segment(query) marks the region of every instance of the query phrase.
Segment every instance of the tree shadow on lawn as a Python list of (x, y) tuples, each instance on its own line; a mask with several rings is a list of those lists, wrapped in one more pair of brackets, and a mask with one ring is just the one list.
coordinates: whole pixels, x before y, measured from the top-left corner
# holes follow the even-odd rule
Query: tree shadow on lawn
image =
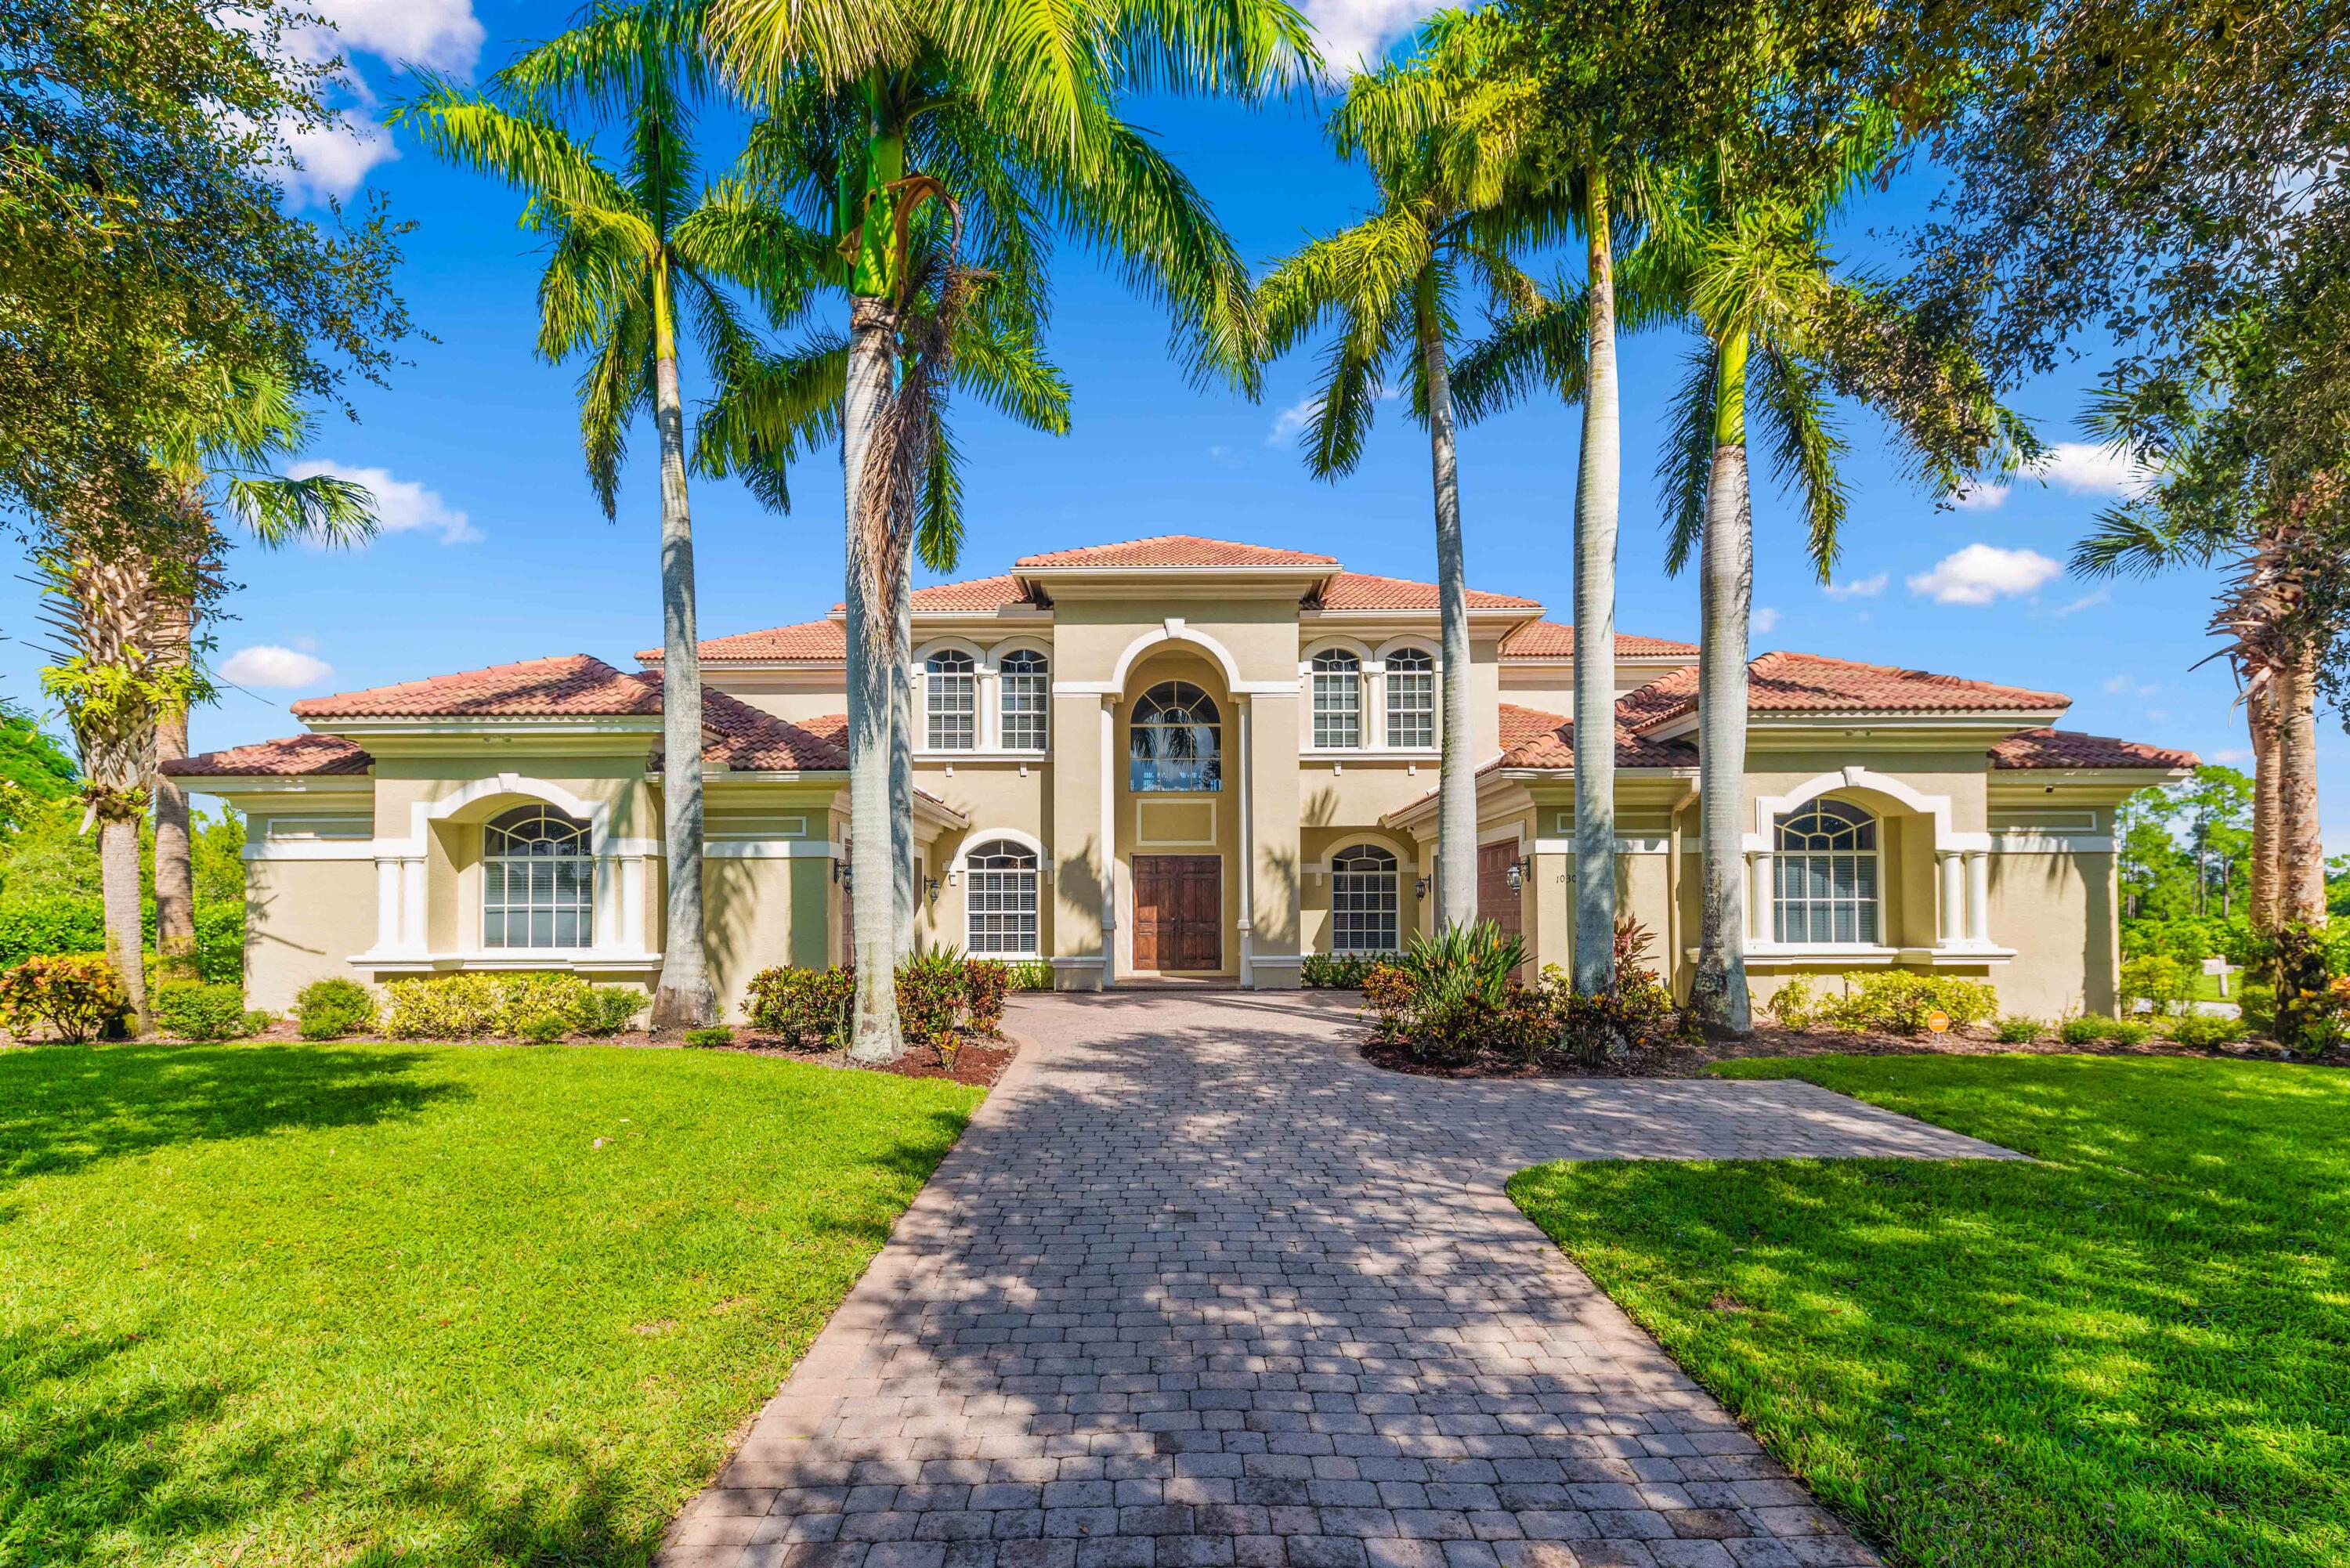
[(420, 1051), (304, 1045), (170, 1046), (127, 1044), (99, 1046), (42, 1046), (0, 1051), (0, 1188), (31, 1177), (78, 1171), (99, 1162), (183, 1143), (245, 1137), (286, 1127), (323, 1128), (364, 1125), (411, 1116), (432, 1104), (468, 1094), (462, 1085), (416, 1076), (432, 1057)]
[[(2043, 1081), (2007, 1087), (1998, 1109), (1935, 1119), (2029, 1148), (2032, 1123), (2066, 1129), (2033, 1149), (2045, 1163), (1816, 1162), (1552, 1166), (1523, 1172), (1511, 1186), (1522, 1206), (1815, 1490), (1905, 1562), (1941, 1563), (2338, 1563), (2350, 1546), (2350, 1321), (2339, 1140), (2306, 1127), (2251, 1126), (2262, 1095), (2202, 1096), (2200, 1137), (2164, 1146), (2160, 1115), (2095, 1116)], [(2329, 1164), (2329, 1186), (2302, 1186)], [(1897, 1108), (1936, 1116), (1906, 1096)]]

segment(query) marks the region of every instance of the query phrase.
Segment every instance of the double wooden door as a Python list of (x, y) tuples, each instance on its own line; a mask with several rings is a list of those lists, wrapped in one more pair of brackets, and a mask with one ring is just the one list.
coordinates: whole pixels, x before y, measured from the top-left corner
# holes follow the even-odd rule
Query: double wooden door
[(1222, 859), (1214, 856), (1136, 856), (1132, 862), (1134, 894), (1133, 967), (1145, 971), (1211, 971), (1221, 970)]
[(1508, 886), (1508, 871), (1519, 857), (1519, 846), (1516, 839), (1482, 846), (1478, 853), (1478, 913), (1481, 919), (1492, 921), (1506, 935), (1523, 935), (1522, 895)]

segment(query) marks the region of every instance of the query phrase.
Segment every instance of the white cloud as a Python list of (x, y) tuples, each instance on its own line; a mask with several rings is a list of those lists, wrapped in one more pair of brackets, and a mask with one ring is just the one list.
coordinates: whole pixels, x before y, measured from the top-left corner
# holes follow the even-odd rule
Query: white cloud
[(2153, 482), (2152, 472), (2130, 461), (2126, 455), (2106, 447), (2083, 442), (2060, 442), (2051, 448), (2044, 458), (2028, 471), (2037, 477), (2056, 483), (2070, 493), (2129, 496), (2140, 493)]
[(2062, 573), (2061, 564), (2029, 549), (2010, 550), (1977, 542), (1946, 557), (1930, 571), (1908, 577), (1909, 589), (1945, 604), (1989, 605), (2001, 596), (2032, 593)]
[(2103, 688), (2107, 693), (2116, 695), (2151, 696), (2159, 691), (2160, 688), (2158, 684), (2139, 684), (2130, 675), (2123, 674), (2107, 679)]
[(1378, 64), (1388, 47), (1440, 7), (1430, 0), (1305, 0), (1303, 10), (1315, 29), (1327, 76), (1336, 81), (1365, 66)]
[(1952, 507), (1961, 510), (1993, 510), (2002, 505), (2009, 493), (2010, 486), (2005, 483), (1969, 483), (1945, 498)]
[(2108, 602), (2111, 597), (2111, 591), (2106, 588), (2098, 588), (2057, 608), (2054, 613), (2059, 617), (2067, 617), (2094, 607)]
[(476, 63), (485, 37), (483, 25), (473, 14), (472, 0), (310, 0), (303, 8), (334, 24), (334, 30), (316, 29), (307, 36), (306, 47), (318, 49), (320, 59), (346, 51), (366, 52), (393, 63), (469, 75)]
[(1832, 582), (1823, 587), (1823, 592), (1832, 597), (1846, 598), (1873, 597), (1882, 592), (1889, 583), (1889, 573), (1880, 572), (1870, 576), (1839, 583)]
[(1267, 446), (1277, 446), (1294, 437), (1319, 414), (1322, 400), (1319, 397), (1310, 396), (1284, 409), (1277, 414), (1267, 437)]
[(437, 529), (442, 544), (475, 543), (484, 538), (464, 512), (449, 507), (439, 493), (416, 482), (397, 480), (382, 467), (356, 467), (328, 460), (308, 460), (290, 465), (286, 472), (291, 478), (307, 478), (325, 474), (363, 486), (374, 494), (380, 531), (389, 534)]
[(333, 673), (330, 664), (309, 653), (277, 645), (258, 645), (240, 649), (224, 661), (220, 670), (223, 677), (238, 685), (268, 689), (289, 690), (314, 685), (328, 680)]
[(296, 202), (322, 204), (328, 200), (346, 200), (359, 189), (372, 168), (400, 157), (389, 133), (354, 111), (345, 109), (322, 126), (281, 128), (280, 135), (293, 159), (293, 167), (276, 166), (270, 171), (274, 179)]
[(2253, 761), (2253, 754), (2249, 749), (2230, 747), (2220, 749), (2208, 754), (2210, 762), (2231, 766)]
[(1751, 629), (1757, 634), (1766, 635), (1773, 631), (1780, 622), (1781, 613), (1777, 608), (1771, 607), (1762, 607), (1753, 610), (1750, 618)]

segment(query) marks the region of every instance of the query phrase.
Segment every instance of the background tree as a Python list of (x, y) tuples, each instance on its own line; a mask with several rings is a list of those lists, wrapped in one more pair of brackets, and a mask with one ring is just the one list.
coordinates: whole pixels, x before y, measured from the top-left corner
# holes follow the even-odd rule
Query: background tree
[(1502, 310), (1531, 303), (1535, 292), (1511, 253), (1564, 234), (1571, 214), (1569, 193), (1545, 178), (1523, 140), (1471, 119), (1471, 102), (1492, 87), (1492, 30), (1456, 12), (1432, 20), (1409, 61), (1356, 78), (1328, 119), (1328, 133), (1340, 156), (1362, 160), (1378, 187), (1378, 207), (1361, 222), (1278, 261), (1259, 287), (1269, 352), (1281, 355), (1322, 330), (1336, 328), (1299, 441), (1310, 472), (1326, 480), (1348, 474), (1359, 462), (1379, 399), (1400, 381), (1429, 435), (1442, 662), (1437, 919), (1444, 927), (1474, 920), (1477, 904), (1476, 807), (1465, 558), (1451, 365), (1464, 294)]
[[(821, 241), (763, 202), (739, 176), (700, 187), (690, 99), (703, 78), (693, 47), (699, 7), (656, 5), (625, 11), (592, 11), (580, 26), (516, 60), (481, 94), (437, 80), (393, 117), (441, 157), (501, 179), (527, 194), (520, 226), (550, 238), (550, 261), (540, 281), (539, 356), (550, 363), (586, 358), (578, 387), (581, 432), (591, 483), (608, 519), (614, 518), (629, 423), (650, 411), (659, 442), (660, 581), (664, 646), (662, 775), (666, 908), (662, 968), (650, 1018), (656, 1030), (707, 1025), (717, 1012), (706, 954), (702, 872), (702, 696), (680, 362), (681, 330), (694, 330), (712, 363), (753, 351), (730, 287), (747, 293), (778, 324), (802, 308), (821, 268)], [(623, 150), (618, 172), (556, 121), (565, 111), (613, 131)]]
[(1129, 280), (1170, 307), (1180, 349), (1195, 374), (1226, 376), (1253, 394), (1257, 336), (1245, 268), (1191, 183), (1116, 111), (1127, 92), (1150, 89), (1260, 97), (1315, 64), (1305, 21), (1283, 0), (1172, 0), (1149, 8), (1093, 2), (1061, 7), (971, 7), (953, 0), (715, 0), (709, 26), (722, 62), (775, 125), (816, 109), (841, 126), (836, 218), (851, 295), (841, 420), (845, 495), (852, 875), (858, 992), (850, 1055), (869, 1062), (902, 1050), (890, 976), (892, 856), (889, 786), (893, 590), (888, 569), (892, 511), (874, 492), (879, 475), (902, 471), (921, 433), (910, 416), (889, 425), (905, 376), (898, 357), (910, 289), (909, 242), (918, 213), (951, 190), (968, 213), (980, 258), (1007, 247), (1040, 262), (1045, 236), (1057, 228), (1119, 264)]

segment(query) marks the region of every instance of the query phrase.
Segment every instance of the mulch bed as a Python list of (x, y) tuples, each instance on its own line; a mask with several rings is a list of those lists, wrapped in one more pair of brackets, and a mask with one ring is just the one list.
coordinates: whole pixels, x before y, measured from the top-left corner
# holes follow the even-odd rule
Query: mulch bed
[(958, 1083), (992, 1088), (1014, 1058), (1017, 1048), (1009, 1039), (988, 1044), (967, 1044), (958, 1052), (953, 1071), (949, 1071), (941, 1062), (936, 1052), (926, 1047), (910, 1047), (894, 1062), (868, 1069), (861, 1064), (850, 1063), (843, 1050), (812, 1052), (775, 1041), (746, 1034), (739, 1036), (735, 1045), (719, 1048), (743, 1053), (780, 1057), (823, 1066), (885, 1072), (913, 1078), (950, 1078)]
[[(1960, 1055), (2041, 1054), (2220, 1057), (2256, 1060), (2284, 1060), (2282, 1049), (2268, 1043), (2250, 1042), (2210, 1049), (2195, 1048), (2158, 1037), (2133, 1046), (2116, 1044), (2066, 1044), (2053, 1040), (2014, 1044), (1998, 1043), (1987, 1030), (1918, 1038), (1873, 1033), (1791, 1031), (1765, 1022), (1745, 1039), (1727, 1039), (1638, 1054), (1626, 1063), (1590, 1067), (1557, 1059), (1534, 1064), (1494, 1059), (1457, 1065), (1437, 1065), (1414, 1061), (1397, 1047), (1365, 1041), (1359, 1048), (1365, 1060), (1382, 1069), (1415, 1076), (1455, 1080), (1518, 1080), (1564, 1078), (1685, 1078), (1701, 1075), (1715, 1063), (1741, 1058), (1836, 1055)], [(2338, 1054), (2302, 1061), (2350, 1068), (2350, 1058)]]

